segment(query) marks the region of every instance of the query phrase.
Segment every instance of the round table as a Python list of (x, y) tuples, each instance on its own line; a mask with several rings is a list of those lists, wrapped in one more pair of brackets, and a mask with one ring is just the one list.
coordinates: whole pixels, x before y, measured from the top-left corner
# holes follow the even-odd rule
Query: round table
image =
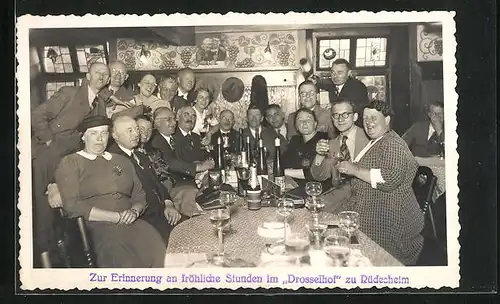
[(437, 178), (437, 183), (433, 195), (433, 199), (434, 201), (446, 191), (446, 182), (445, 175), (446, 177), (445, 166), (445, 160), (438, 157), (415, 157), (419, 165), (429, 167)]
[[(224, 244), (225, 252), (234, 256), (254, 263), (258, 265), (261, 254), (267, 244), (272, 244), (275, 240), (262, 237), (257, 234), (257, 229), (265, 222), (276, 218), (276, 208), (270, 207), (265, 207), (256, 211), (251, 211), (244, 207), (238, 207), (233, 210), (231, 214), (231, 232), (225, 234), (224, 239)], [(216, 253), (218, 248), (218, 240), (216, 231), (210, 223), (208, 213), (190, 219), (181, 223), (174, 228), (171, 233), (167, 249), (167, 253)], [(352, 245), (359, 248), (363, 254), (370, 259), (371, 263), (375, 266), (404, 266), (401, 263), (363, 233), (359, 230), (357, 233), (359, 245)], [(295, 209), (290, 223), (292, 231), (297, 232), (306, 231), (305, 224), (311, 221), (311, 215), (307, 209)], [(335, 221), (335, 215), (328, 213), (322, 213), (325, 222), (330, 223)]]

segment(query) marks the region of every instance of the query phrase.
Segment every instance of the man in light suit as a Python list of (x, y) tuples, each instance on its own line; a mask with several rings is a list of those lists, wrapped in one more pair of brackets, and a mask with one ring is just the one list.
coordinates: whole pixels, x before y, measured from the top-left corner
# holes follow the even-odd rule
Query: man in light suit
[(55, 171), (60, 161), (63, 157), (80, 149), (81, 135), (76, 129), (87, 116), (106, 116), (106, 106), (109, 96), (105, 97), (101, 96), (101, 90), (109, 83), (109, 68), (104, 63), (95, 63), (90, 68), (86, 76), (86, 80), (80, 87), (67, 86), (54, 93), (49, 99), (38, 106), (31, 112), (32, 142), (32, 167), (34, 210), (34, 219), (36, 248), (43, 252), (48, 251), (51, 245), (53, 231), (52, 227), (53, 217), (53, 212), (45, 194), (47, 190), (50, 197), (51, 188), (49, 184), (55, 182)]
[[(337, 137), (328, 141), (324, 140), (320, 140), (316, 147), (316, 155), (311, 166), (311, 173), (314, 179), (320, 181), (324, 181), (331, 177), (333, 182), (338, 173), (335, 167), (337, 160), (335, 154), (339, 152), (344, 160), (354, 160), (359, 153), (368, 144), (369, 139), (366, 135), (364, 130), (355, 125), (358, 117), (354, 104), (350, 101), (346, 100), (340, 100), (333, 103), (332, 108), (330, 109), (333, 122), (334, 125), (340, 133)], [(346, 199), (341, 197), (336, 199), (336, 201)]]
[[(314, 112), (317, 118), (318, 123), (317, 126), (317, 131), (327, 132), (330, 138), (336, 138), (336, 132), (331, 120), (329, 112), (318, 105), (318, 88), (311, 80), (306, 80), (299, 85), (298, 89), (300, 105), (301, 108), (306, 108)], [(287, 125), (287, 138), (290, 140), (293, 135), (298, 135), (297, 130), (295, 126), (295, 118), (296, 112), (289, 114)]]

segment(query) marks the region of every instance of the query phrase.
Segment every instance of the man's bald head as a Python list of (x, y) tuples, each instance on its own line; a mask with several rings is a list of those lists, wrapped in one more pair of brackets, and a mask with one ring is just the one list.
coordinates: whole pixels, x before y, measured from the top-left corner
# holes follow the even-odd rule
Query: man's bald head
[(139, 136), (140, 136), (138, 124), (137, 124), (136, 120), (131, 117), (127, 116), (120, 116), (113, 120), (112, 127), (112, 136), (115, 141), (118, 145), (128, 149), (133, 149), (138, 145), (139, 141)]
[(110, 85), (115, 88), (118, 88), (122, 86), (128, 78), (129, 76), (126, 65), (122, 62), (118, 61), (114, 61), (109, 64), (110, 75)]
[(102, 63), (96, 62), (98, 63), (94, 63), (89, 67), (89, 71), (86, 75), (87, 80), (89, 85), (94, 91), (98, 91), (108, 84), (110, 77), (109, 68), (103, 63)]

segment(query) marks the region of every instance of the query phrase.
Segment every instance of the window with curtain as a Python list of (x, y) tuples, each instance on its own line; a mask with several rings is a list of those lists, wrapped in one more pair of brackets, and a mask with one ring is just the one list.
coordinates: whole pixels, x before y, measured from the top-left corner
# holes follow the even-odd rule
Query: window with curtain
[(45, 46), (43, 49), (43, 63), (44, 71), (48, 73), (70, 73), (74, 72), (73, 66), (70, 53), (68, 46)]

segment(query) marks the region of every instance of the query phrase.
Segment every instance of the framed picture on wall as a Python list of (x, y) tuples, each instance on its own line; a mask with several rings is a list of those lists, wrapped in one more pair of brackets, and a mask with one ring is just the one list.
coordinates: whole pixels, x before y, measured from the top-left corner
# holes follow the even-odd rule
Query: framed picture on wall
[(224, 67), (225, 65), (224, 61), (226, 60), (227, 56), (226, 42), (223, 35), (220, 33), (204, 33), (200, 34), (196, 34), (196, 51), (195, 64), (198, 68), (209, 67), (213, 68), (216, 67)]

